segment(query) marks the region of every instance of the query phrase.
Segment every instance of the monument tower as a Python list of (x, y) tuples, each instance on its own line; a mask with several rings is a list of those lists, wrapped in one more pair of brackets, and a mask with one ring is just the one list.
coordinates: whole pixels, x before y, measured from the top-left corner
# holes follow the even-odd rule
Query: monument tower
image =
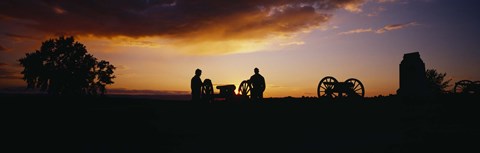
[(404, 97), (425, 97), (427, 94), (427, 87), (426, 80), (425, 65), (420, 56), (421, 55), (417, 52), (410, 53), (404, 54), (403, 59), (400, 64), (400, 72), (399, 70), (400, 78), (400, 87), (397, 91), (397, 95)]

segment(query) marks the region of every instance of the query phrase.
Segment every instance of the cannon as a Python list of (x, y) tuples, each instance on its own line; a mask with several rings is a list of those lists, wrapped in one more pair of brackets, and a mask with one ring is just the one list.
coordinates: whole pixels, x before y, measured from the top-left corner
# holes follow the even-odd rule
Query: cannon
[(250, 84), (249, 80), (245, 80), (241, 82), (239, 87), (237, 93), (235, 93), (236, 86), (232, 84), (222, 85), (217, 86), (216, 89), (220, 90), (219, 94), (214, 94), (213, 85), (211, 80), (209, 79), (205, 79), (202, 85), (201, 92), (201, 96), (204, 102), (212, 103), (213, 102), (215, 98), (223, 98), (227, 101), (230, 101), (236, 99), (249, 99), (250, 97), (251, 84)]
[(205, 79), (203, 82), (203, 83), (201, 87), (201, 97), (203, 101), (209, 102), (213, 102), (214, 97), (213, 86), (213, 85), (210, 79)]
[(238, 93), (239, 96), (243, 96), (245, 98), (250, 98), (251, 86), (251, 84), (249, 80), (243, 80), (240, 84), (239, 88), (237, 93)]
[(454, 93), (473, 94), (480, 94), (480, 81), (479, 81), (462, 80), (457, 82), (456, 81), (453, 91)]
[(322, 79), (321, 80), (318, 85), (317, 92), (318, 97), (328, 97), (332, 98), (343, 97), (364, 97), (365, 93), (364, 87), (362, 83), (357, 79), (353, 78), (348, 79), (344, 82), (338, 82), (335, 78), (331, 76), (327, 76)]

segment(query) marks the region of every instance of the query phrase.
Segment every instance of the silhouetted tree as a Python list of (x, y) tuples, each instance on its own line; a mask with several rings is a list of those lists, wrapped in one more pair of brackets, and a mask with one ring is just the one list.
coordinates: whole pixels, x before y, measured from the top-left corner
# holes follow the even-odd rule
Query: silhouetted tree
[(447, 91), (446, 88), (448, 88), (450, 83), (451, 79), (447, 80), (445, 80), (446, 73), (440, 73), (435, 69), (427, 69), (426, 72), (427, 86), (430, 91), (434, 94), (439, 94), (443, 93)]
[(101, 60), (99, 63), (96, 58), (87, 53), (86, 47), (82, 44), (75, 41), (73, 36), (67, 37), (61, 36), (58, 38), (48, 40), (42, 43), (40, 49), (34, 52), (26, 54), (26, 57), (19, 59), (20, 64), (25, 68), (21, 73), (23, 74), (23, 78), (27, 83), (29, 88), (39, 88), (43, 91), (46, 91), (50, 94), (73, 95), (95, 95), (99, 93), (103, 95), (106, 91), (105, 86), (109, 84), (113, 84), (114, 75), (113, 75), (115, 67), (107, 61)]

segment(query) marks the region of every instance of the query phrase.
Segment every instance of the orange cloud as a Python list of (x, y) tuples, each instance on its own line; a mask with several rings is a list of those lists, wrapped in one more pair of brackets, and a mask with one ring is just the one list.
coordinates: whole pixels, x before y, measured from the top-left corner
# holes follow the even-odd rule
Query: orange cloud
[(378, 3), (392, 3), (397, 1), (399, 0), (374, 0)]
[(374, 31), (370, 28), (366, 29), (359, 28), (361, 29), (356, 29), (344, 32), (338, 33), (341, 35), (355, 34), (360, 33), (370, 32)]
[[(170, 40), (170, 46), (180, 46), (180, 51), (197, 46), (215, 46), (224, 49), (221, 53), (246, 52), (257, 50), (259, 44), (266, 44), (279, 37), (292, 37), (299, 33), (312, 31), (319, 28), (332, 17), (332, 10), (343, 9), (353, 12), (360, 12), (364, 0), (302, 0), (294, 1), (280, 0), (276, 1), (266, 0), (250, 0), (236, 1), (214, 0), (181, 1), (171, 0), (131, 1), (46, 1), (25, 0), (21, 1), (1, 1), (0, 6), (1, 22), (17, 22), (17, 24), (49, 34), (55, 34), (62, 33), (71, 35), (84, 36), (90, 35), (101, 38), (109, 38), (128, 37), (136, 41), (122, 41), (125, 46), (139, 46), (158, 47), (158, 44), (152, 43), (149, 38)], [(190, 50), (185, 52), (196, 54), (200, 49), (196, 51)], [(242, 48), (240, 52), (236, 47)]]
[(380, 34), (385, 32), (390, 31), (402, 29), (407, 27), (419, 25), (415, 22), (408, 22), (410, 23), (398, 24), (392, 24), (384, 26), (384, 27), (377, 30), (374, 32)]
[(355, 0), (357, 1), (353, 1), (350, 3), (346, 3), (339, 5), (342, 7), (346, 10), (351, 12), (358, 13), (362, 12), (361, 6), (363, 5), (363, 0)]
[(386, 25), (383, 27), (376, 30), (374, 30), (371, 28), (364, 28), (356, 29), (344, 32), (338, 33), (340, 35), (359, 34), (358, 33), (372, 32), (377, 34), (381, 34), (386, 32), (389, 31), (397, 30), (412, 26), (416, 26), (419, 25), (418, 23), (414, 22), (408, 22), (410, 23), (398, 24), (392, 24)]
[(59, 7), (54, 7), (52, 8), (55, 13), (58, 14), (65, 14), (66, 12), (67, 11)]
[[(120, 35), (132, 37), (151, 36), (184, 37), (189, 37), (198, 33), (203, 33), (217, 27), (223, 27), (224, 32), (235, 35), (247, 31), (252, 31), (258, 28), (271, 30), (269, 32), (290, 32), (312, 27), (326, 21), (328, 15), (325, 11), (341, 8), (356, 12), (364, 1), (360, 0), (315, 0), (281, 1), (257, 0), (234, 1), (214, 0), (182, 1), (167, 0), (145, 1), (44, 1), (28, 0), (24, 1), (13, 1), (1, 2), (0, 12), (4, 17), (35, 21), (25, 25), (46, 32), (55, 33), (90, 34), (101, 36), (116, 36)], [(231, 23), (242, 23), (237, 25)]]
[(279, 44), (282, 46), (297, 45), (303, 45), (306, 43), (302, 41), (293, 41), (295, 42), (290, 42)]

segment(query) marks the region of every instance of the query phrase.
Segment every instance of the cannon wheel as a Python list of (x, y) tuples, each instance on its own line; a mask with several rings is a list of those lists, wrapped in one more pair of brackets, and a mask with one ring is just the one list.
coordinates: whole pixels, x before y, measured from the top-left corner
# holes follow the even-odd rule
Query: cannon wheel
[(238, 89), (238, 94), (243, 95), (241, 96), (248, 97), (250, 95), (251, 89), (251, 85), (249, 81), (250, 80), (246, 80), (242, 81)]
[(477, 81), (473, 82), (474, 84), (473, 91), (474, 89), (475, 94), (480, 94), (480, 81)]
[(205, 79), (202, 86), (201, 91), (201, 95), (202, 99), (208, 102), (213, 102), (214, 96), (213, 85), (210, 79)]
[(338, 93), (337, 93), (333, 91), (335, 83), (336, 84), (338, 84), (338, 82), (334, 77), (328, 76), (326, 77), (324, 77), (319, 83), (317, 90), (317, 94), (319, 98), (322, 97), (327, 97), (334, 98), (338, 97)]
[[(352, 78), (348, 79), (345, 82), (351, 83), (353, 85), (351, 89), (352, 89), (353, 93), (348, 93), (347, 91), (347, 95), (348, 97), (357, 96), (364, 97), (365, 93), (364, 87), (362, 83), (358, 79)], [(356, 95), (349, 95), (351, 94), (355, 93), (354, 94)]]
[(469, 80), (462, 80), (457, 82), (456, 82), (454, 87), (454, 91), (452, 92), (457, 93), (465, 93), (470, 91), (465, 91), (469, 89), (467, 88), (474, 83), (473, 82)]

